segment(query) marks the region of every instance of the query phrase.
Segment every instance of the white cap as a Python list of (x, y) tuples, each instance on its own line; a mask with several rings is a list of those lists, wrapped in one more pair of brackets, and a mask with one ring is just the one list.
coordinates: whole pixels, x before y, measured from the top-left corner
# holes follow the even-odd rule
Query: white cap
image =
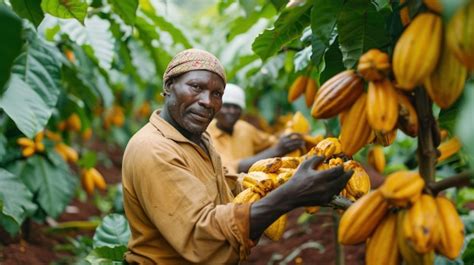
[(224, 92), (222, 99), (223, 104), (228, 103), (237, 105), (243, 109), (245, 109), (246, 104), (245, 103), (245, 94), (243, 89), (235, 84), (227, 83)]

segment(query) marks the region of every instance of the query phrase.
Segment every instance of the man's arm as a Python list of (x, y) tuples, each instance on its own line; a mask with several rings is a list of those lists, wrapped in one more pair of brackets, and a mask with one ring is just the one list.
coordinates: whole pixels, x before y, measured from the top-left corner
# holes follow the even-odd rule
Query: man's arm
[(256, 162), (263, 159), (274, 157), (279, 157), (291, 152), (292, 151), (297, 149), (303, 147), (304, 141), (301, 136), (302, 135), (295, 133), (291, 133), (293, 134), (288, 134), (280, 138), (279, 142), (274, 146), (264, 150), (257, 154), (251, 157), (246, 158), (241, 160), (238, 165), (238, 172), (247, 172), (252, 165)]
[(330, 201), (334, 195), (338, 194), (345, 186), (352, 175), (352, 170), (345, 173), (341, 166), (322, 171), (318, 171), (313, 169), (323, 161), (323, 157), (314, 157), (305, 161), (299, 168), (293, 177), (286, 183), (251, 205), (249, 226), (251, 240), (257, 240), (268, 226), (270, 225), (282, 215), (296, 208), (306, 206), (324, 205)]

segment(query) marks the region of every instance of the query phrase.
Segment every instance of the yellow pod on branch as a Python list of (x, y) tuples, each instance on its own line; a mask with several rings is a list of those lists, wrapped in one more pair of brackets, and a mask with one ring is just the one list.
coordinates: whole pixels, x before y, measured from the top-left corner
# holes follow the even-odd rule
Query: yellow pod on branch
[(441, 0), (423, 0), (424, 3), (429, 9), (438, 13), (441, 13), (443, 9), (443, 7), (440, 1)]
[(454, 137), (442, 143), (438, 146), (439, 153), (440, 151), (440, 155), (436, 161), (440, 162), (450, 157), (455, 154), (460, 150), (462, 146), (460, 140), (456, 137)]
[(396, 124), (398, 117), (398, 102), (397, 95), (395, 89), (389, 79), (384, 79), (380, 81), (369, 82), (367, 97), (367, 118), (370, 125), (374, 130), (385, 132), (388, 132), (394, 128)]
[(375, 145), (369, 150), (368, 157), (368, 162), (377, 172), (382, 173), (383, 173), (385, 166), (386, 162), (384, 153), (383, 148), (381, 145)]
[(353, 174), (347, 183), (345, 187), (347, 194), (357, 199), (358, 199), (367, 194), (370, 190), (371, 186), (370, 179), (367, 173), (363, 167), (357, 162), (353, 160), (349, 160), (343, 163), (345, 171), (352, 170), (354, 171)]
[(366, 246), (366, 256), (365, 254), (366, 265), (399, 265), (400, 261), (397, 242), (398, 241), (394, 240), (397, 236), (397, 214), (388, 214), (381, 222), (377, 227), (374, 232), (372, 236), (368, 240)]
[(307, 107), (311, 107), (313, 104), (315, 100), (315, 97), (317, 93), (318, 87), (315, 80), (311, 78), (308, 78), (308, 79), (305, 90), (305, 102), (307, 106)]
[(291, 102), (295, 101), (298, 97), (304, 93), (306, 88), (306, 85), (309, 79), (307, 76), (298, 76), (294, 81), (292, 84), (289, 89), (288, 96), (288, 101)]
[(474, 5), (474, 1), (470, 0), (467, 5), (459, 9), (451, 19), (448, 24), (446, 32), (446, 36), (449, 46), (453, 51), (458, 60), (465, 66), (470, 70), (474, 70)]
[(308, 153), (309, 156), (312, 155), (322, 156), (328, 158), (342, 153), (342, 146), (339, 140), (339, 139), (333, 137), (329, 137), (320, 141), (316, 146), (311, 149)]
[(311, 115), (318, 119), (330, 118), (338, 114), (352, 105), (363, 92), (363, 80), (352, 70), (346, 70), (336, 75), (324, 83), (319, 90), (316, 96), (316, 98), (311, 110)]
[(440, 239), (438, 244), (436, 248), (439, 253), (445, 256), (450, 259), (454, 259), (459, 256), (463, 245), (464, 239), (464, 225), (457, 211), (452, 202), (448, 199), (444, 197), (439, 196), (435, 199), (437, 207), (439, 219), (441, 224), (440, 233)]
[(390, 69), (390, 64), (388, 54), (385, 53), (377, 49), (371, 49), (362, 55), (359, 59), (357, 70), (360, 75), (367, 81), (376, 81), (381, 80), (385, 78)]
[(385, 181), (380, 188), (379, 188), (385, 199), (389, 200), (390, 203), (396, 206), (403, 207), (409, 206), (409, 205), (414, 203), (418, 200), (425, 185), (423, 178), (416, 172), (412, 171), (400, 171), (392, 173), (388, 176)]
[(396, 79), (398, 87), (405, 90), (413, 90), (415, 86), (423, 83), (428, 76), (432, 73), (439, 59), (441, 45), (442, 27), (442, 22), (440, 16), (430, 13), (423, 13), (416, 16), (415, 18), (402, 34), (395, 46), (393, 57), (393, 69)]

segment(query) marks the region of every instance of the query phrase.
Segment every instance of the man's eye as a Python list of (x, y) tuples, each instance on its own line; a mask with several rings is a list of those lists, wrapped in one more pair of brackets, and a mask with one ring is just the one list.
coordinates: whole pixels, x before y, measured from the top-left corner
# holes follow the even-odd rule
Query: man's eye
[(191, 84), (191, 88), (192, 87), (196, 90), (198, 91), (201, 90), (201, 86), (197, 84)]
[(213, 93), (215, 94), (214, 95), (218, 97), (221, 97), (222, 95), (222, 93), (217, 91)]

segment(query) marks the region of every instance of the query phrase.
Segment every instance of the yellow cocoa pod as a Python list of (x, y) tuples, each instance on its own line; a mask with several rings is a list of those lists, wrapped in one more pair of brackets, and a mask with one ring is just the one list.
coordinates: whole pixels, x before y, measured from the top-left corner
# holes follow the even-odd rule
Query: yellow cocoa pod
[(66, 129), (67, 125), (66, 121), (62, 121), (58, 123), (58, 130), (60, 131), (64, 131)]
[(309, 121), (306, 119), (302, 113), (298, 111), (293, 115), (292, 119), (289, 123), (290, 127), (289, 125), (290, 132), (305, 134), (309, 133), (309, 132), (311, 128)]
[(303, 140), (304, 140), (306, 144), (306, 148), (309, 149), (313, 148), (315, 146), (324, 139), (324, 136), (320, 134), (313, 136), (305, 134), (303, 136)]
[(362, 55), (359, 59), (357, 70), (360, 75), (367, 81), (376, 81), (384, 79), (390, 69), (390, 64), (388, 54), (381, 51), (377, 49), (371, 49)]
[(457, 211), (452, 202), (448, 199), (444, 197), (439, 196), (435, 199), (437, 207), (439, 219), (441, 224), (440, 227), (440, 239), (438, 244), (436, 248), (439, 253), (453, 260), (458, 257), (461, 251), (463, 245), (464, 239), (464, 225)]
[(367, 144), (371, 135), (371, 129), (367, 119), (366, 111), (367, 95), (363, 93), (345, 115), (344, 122), (341, 129), (340, 140), (342, 148), (343, 153), (351, 156), (361, 149), (361, 148)]
[(288, 181), (293, 175), (295, 171), (295, 169), (285, 168), (281, 168), (279, 169), (277, 177), (278, 185), (281, 185)]
[(448, 131), (445, 129), (441, 129), (440, 132), (440, 137), (441, 141), (442, 141), (446, 140), (449, 135)]
[(94, 190), (94, 181), (93, 176), (89, 168), (88, 170), (84, 170), (81, 178), (81, 182), (84, 189), (88, 194), (92, 194)]
[(66, 122), (67, 124), (67, 128), (72, 131), (80, 131), (81, 127), (81, 122), (80, 118), (77, 113), (72, 113), (68, 118)]
[(386, 133), (392, 130), (396, 125), (398, 117), (398, 100), (396, 91), (389, 79), (384, 79), (380, 81), (369, 82), (367, 97), (367, 102), (366, 106), (367, 110), (367, 119), (372, 129)]
[[(403, 26), (404, 26), (408, 25), (411, 21), (411, 18), (410, 18), (408, 6), (405, 6), (400, 9), (400, 18)], [(400, 5), (402, 5), (406, 3), (406, 0), (400, 0)]]
[(397, 232), (396, 239), (399, 250), (405, 265), (433, 265), (435, 257), (434, 251), (429, 251), (428, 253), (424, 254), (417, 253), (416, 251), (409, 243), (406, 239), (404, 233), (403, 225), (406, 214), (406, 210), (400, 210), (397, 214)]
[(307, 106), (307, 107), (311, 107), (313, 104), (315, 100), (316, 92), (317, 94), (318, 87), (315, 80), (311, 78), (308, 78), (305, 91), (305, 102)]
[(416, 110), (410, 101), (408, 97), (401, 93), (397, 93), (398, 105), (399, 105), (398, 128), (400, 129), (406, 134), (415, 138), (418, 134), (418, 130), (419, 126), (418, 118)]
[(295, 101), (297, 98), (305, 92), (306, 86), (307, 83), (309, 78), (306, 76), (298, 76), (292, 84), (289, 89), (288, 96), (288, 101), (291, 102)]
[(301, 162), (301, 158), (299, 157), (283, 157), (281, 158), (282, 164), (280, 168), (287, 168), (296, 169), (299, 165)]
[(330, 118), (338, 114), (352, 105), (359, 97), (363, 92), (363, 80), (352, 70), (346, 70), (334, 76), (323, 84), (317, 93), (316, 98), (311, 110), (311, 115), (318, 119)]
[(391, 145), (395, 140), (397, 135), (397, 131), (395, 128), (394, 130), (384, 133), (380, 131), (374, 131), (375, 139), (374, 138), (374, 143), (379, 144), (377, 145), (387, 146)]
[(446, 40), (442, 52), (442, 54), (434, 71), (425, 81), (425, 88), (432, 100), (439, 106), (444, 109), (449, 108), (459, 97), (462, 94), (467, 76), (467, 69), (456, 57), (451, 49), (447, 46)]
[(17, 139), (17, 144), (21, 146), (22, 147), (33, 147), (35, 146), (35, 142), (32, 140), (28, 138), (24, 137), (21, 137)]
[(468, 69), (473, 70), (474, 68), (474, 1), (468, 1), (468, 4), (457, 11), (451, 19), (448, 24), (446, 32), (446, 36), (448, 43), (449, 47), (451, 48), (455, 55)]
[(267, 173), (274, 173), (278, 171), (278, 170), (282, 165), (282, 160), (280, 157), (277, 157), (273, 158), (263, 159), (256, 162), (249, 168), (249, 172), (258, 171), (264, 172)]
[(78, 159), (78, 153), (71, 147), (63, 143), (57, 143), (55, 147), (56, 151), (60, 154), (65, 161), (70, 162), (76, 162)]
[(39, 142), (35, 144), (35, 150), (38, 152), (43, 152), (45, 149), (45, 145), (41, 142)]
[(387, 265), (399, 265), (400, 261), (400, 257), (399, 257), (397, 241), (393, 239), (397, 237), (397, 214), (387, 214), (384, 218), (376, 228), (373, 234), (367, 242), (366, 247), (366, 253), (365, 257), (366, 265), (378, 265), (382, 264)]
[(92, 178), (94, 182), (94, 186), (102, 190), (106, 190), (107, 185), (102, 174), (97, 170), (95, 168), (91, 168), (90, 171), (91, 176), (92, 174)]
[(413, 205), (407, 212), (403, 224), (404, 236), (417, 252), (423, 254), (430, 252), (437, 246), (441, 235), (440, 231), (439, 216), (436, 203), (434, 199), (431, 195), (423, 194)]
[(88, 141), (92, 136), (93, 132), (92, 133), (92, 129), (93, 128), (89, 127), (83, 131), (81, 135), (82, 140), (84, 141)]
[(382, 173), (383, 173), (386, 163), (385, 157), (383, 149), (383, 146), (379, 145), (375, 145), (369, 150), (368, 157), (368, 162), (377, 172)]
[(440, 1), (441, 0), (423, 0), (424, 3), (429, 9), (438, 13), (441, 13), (443, 9), (443, 7)]
[(35, 148), (33, 147), (24, 147), (22, 150), (22, 156), (26, 158), (32, 156), (35, 152)]
[(335, 155), (341, 154), (342, 152), (342, 146), (340, 141), (336, 138), (332, 137), (329, 137), (322, 140), (314, 147), (308, 152), (312, 155), (323, 156), (327, 158), (329, 158)]
[(349, 160), (344, 163), (344, 170), (347, 171), (352, 169), (354, 172), (353, 174), (347, 183), (345, 187), (347, 194), (356, 199), (358, 199), (365, 195), (369, 192), (371, 187), (370, 178), (367, 173), (361, 165), (357, 162), (353, 160)]
[(273, 241), (277, 241), (280, 240), (285, 230), (287, 222), (288, 219), (287, 214), (285, 214), (281, 216), (267, 228), (264, 232), (264, 233), (267, 237)]
[(47, 130), (45, 132), (45, 136), (49, 139), (55, 142), (61, 142), (62, 140), (61, 134), (57, 133)]
[(385, 181), (379, 189), (383, 195), (385, 199), (389, 200), (391, 204), (402, 207), (405, 207), (416, 202), (418, 200), (425, 185), (424, 181), (418, 173), (413, 171), (398, 171), (388, 175)]
[(247, 188), (236, 196), (233, 200), (233, 203), (250, 203), (254, 202), (258, 200), (262, 197), (260, 194), (254, 192), (251, 188)]
[(364, 242), (373, 232), (382, 219), (388, 211), (388, 204), (383, 197), (379, 190), (374, 190), (353, 203), (342, 215), (338, 229), (338, 241), (342, 244), (349, 245)]
[(460, 150), (462, 146), (461, 143), (457, 137), (454, 137), (440, 144), (437, 149), (438, 149), (440, 153), (440, 157), (438, 157), (437, 161), (440, 162), (450, 157), (455, 154)]
[(398, 87), (405, 90), (413, 90), (415, 86), (421, 84), (433, 71), (438, 61), (441, 46), (442, 26), (441, 18), (437, 15), (430, 13), (421, 13), (414, 19), (402, 34), (395, 46), (393, 57), (393, 69), (397, 82)]

